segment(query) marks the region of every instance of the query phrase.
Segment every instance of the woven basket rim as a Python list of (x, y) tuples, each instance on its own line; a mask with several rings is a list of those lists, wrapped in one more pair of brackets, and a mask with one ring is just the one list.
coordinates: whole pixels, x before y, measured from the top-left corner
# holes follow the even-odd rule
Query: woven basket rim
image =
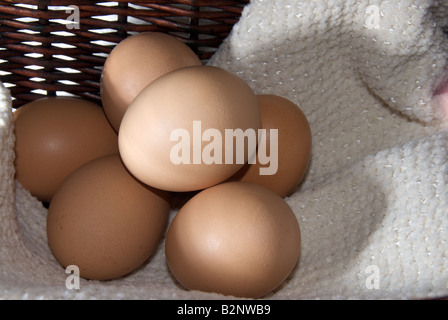
[[(63, 0), (24, 0), (17, 3), (11, 0), (0, 0), (0, 81), (7, 84), (13, 97), (13, 106), (17, 108), (30, 101), (47, 96), (56, 96), (64, 93), (101, 103), (99, 84), (102, 66), (107, 56), (116, 44), (132, 34), (149, 31), (167, 33), (186, 43), (199, 57), (205, 64), (211, 57), (230, 33), (234, 25), (239, 19), (244, 8), (251, 0), (222, 0), (134, 1), (109, 1), (113, 5), (105, 6), (105, 1), (91, 1), (81, 0), (76, 2), (76, 6), (79, 10), (79, 29), (69, 27), (61, 21), (68, 18), (72, 12), (63, 8), (73, 5), (73, 1)], [(109, 21), (103, 18), (113, 16), (116, 20)], [(49, 10), (50, 6), (64, 6)], [(69, 60), (62, 59), (65, 55)]]

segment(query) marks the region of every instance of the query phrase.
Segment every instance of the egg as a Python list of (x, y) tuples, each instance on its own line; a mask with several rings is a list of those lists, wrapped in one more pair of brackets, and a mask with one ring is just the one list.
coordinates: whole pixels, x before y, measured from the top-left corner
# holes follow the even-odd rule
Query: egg
[(162, 76), (151, 83), (134, 99), (124, 115), (118, 135), (120, 154), (128, 170), (143, 182), (156, 188), (177, 192), (185, 192), (204, 189), (227, 179), (238, 171), (256, 150), (257, 132), (261, 125), (261, 114), (256, 95), (244, 80), (232, 73), (221, 68), (209, 66), (193, 66), (179, 69)]
[(170, 271), (179, 284), (189, 290), (197, 290), (239, 297), (254, 298), (263, 297), (272, 292), (282, 284), (292, 272), (298, 261), (300, 255), (301, 241), (300, 226), (292, 209), (279, 195), (264, 187), (255, 184), (243, 182), (226, 182), (203, 190), (187, 202), (177, 213), (167, 231), (165, 245), (166, 260)]
[(33, 195), (42, 201), (49, 202), (56, 190), (65, 178), (75, 169), (81, 165), (95, 158), (109, 154), (118, 153), (118, 136), (109, 123), (102, 108), (97, 104), (83, 99), (64, 97), (50, 97), (36, 100), (28, 103), (17, 109), (14, 113), (15, 153), (15, 178)]
[(159, 245), (166, 230), (169, 213), (169, 194), (149, 187), (136, 180), (125, 168), (118, 154), (97, 158), (80, 167), (67, 177), (55, 194), (48, 210), (46, 227), (48, 244), (56, 260), (65, 268), (70, 265), (79, 267), (80, 277), (93, 280), (111, 280), (125, 275), (135, 270), (151, 257)]
[(157, 32), (145, 32), (133, 35), (121, 41), (111, 52), (107, 58), (103, 67), (100, 84), (102, 104), (107, 116), (115, 130), (118, 131), (123, 116), (125, 111), (131, 102), (144, 87), (160, 76), (176, 69), (188, 66), (198, 66), (202, 64), (197, 55), (183, 42), (171, 35)]
[[(262, 123), (262, 128), (266, 133), (266, 137), (259, 141), (258, 150), (258, 159), (252, 163), (248, 163), (229, 180), (235, 181), (245, 181), (259, 184), (270, 189), (283, 197), (290, 195), (305, 176), (311, 158), (312, 144), (312, 138), (311, 129), (307, 118), (301, 109), (291, 101), (286, 98), (276, 95), (266, 94), (257, 96), (261, 111)], [(266, 170), (267, 174), (262, 174), (262, 170)]]

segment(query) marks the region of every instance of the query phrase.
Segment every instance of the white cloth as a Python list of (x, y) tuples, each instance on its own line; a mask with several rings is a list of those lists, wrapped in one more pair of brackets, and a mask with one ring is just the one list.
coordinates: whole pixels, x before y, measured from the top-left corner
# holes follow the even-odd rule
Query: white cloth
[[(305, 180), (287, 200), (297, 217), (302, 231), (302, 251), (299, 263), (287, 281), (267, 299), (404, 299), (448, 296), (448, 134), (433, 92), (448, 76), (448, 38), (442, 31), (448, 24), (448, 0), (398, 0), (388, 1), (320, 0), (312, 1), (254, 0), (244, 9), (241, 19), (209, 63), (239, 74), (258, 93), (270, 93), (283, 96), (298, 104), (309, 120), (313, 136), (312, 160)], [(104, 282), (81, 280), (79, 290), (68, 290), (64, 284), (68, 276), (53, 258), (46, 243), (45, 224), (46, 209), (14, 180), (13, 147), (14, 140), (9, 92), (0, 88), (0, 297), (6, 298), (34, 299), (38, 298), (89, 299), (174, 299), (223, 298), (218, 294), (184, 290), (177, 286), (167, 269), (162, 243), (151, 260), (131, 275), (119, 280)]]

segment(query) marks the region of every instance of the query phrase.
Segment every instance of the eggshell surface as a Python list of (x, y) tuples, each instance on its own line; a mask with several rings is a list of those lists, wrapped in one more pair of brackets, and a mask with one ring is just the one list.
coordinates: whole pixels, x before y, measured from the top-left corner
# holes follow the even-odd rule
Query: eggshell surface
[[(312, 146), (312, 139), (311, 128), (305, 115), (299, 107), (291, 101), (281, 96), (265, 94), (267, 95), (257, 95), (262, 115), (262, 129), (266, 129), (265, 147), (261, 148), (261, 142), (259, 142), (258, 153), (270, 155), (265, 159), (258, 157), (256, 162), (252, 164), (247, 164), (229, 180), (245, 181), (259, 184), (270, 189), (283, 197), (290, 195), (305, 176), (311, 158)], [(261, 174), (262, 168), (269, 169), (273, 173), (265, 174)], [(277, 130), (275, 139), (271, 134), (271, 130)], [(261, 163), (268, 160), (268, 163)]]
[(100, 84), (101, 88), (101, 96), (103, 107), (110, 122), (116, 131), (118, 131), (124, 113), (131, 102), (143, 88), (157, 78), (164, 74), (182, 67), (197, 65), (198, 66), (202, 64), (197, 55), (184, 43), (171, 35), (157, 32), (144, 32), (130, 36), (122, 41), (115, 47), (107, 58), (103, 68)]
[[(119, 151), (126, 166), (140, 181), (157, 188), (172, 191), (192, 191), (206, 188), (226, 180), (241, 168), (256, 148), (256, 134), (261, 125), (261, 114), (257, 99), (251, 88), (239, 77), (223, 69), (209, 66), (187, 67), (173, 71), (157, 79), (145, 88), (136, 98), (125, 113), (119, 132)], [(254, 149), (250, 148), (250, 143), (240, 139), (242, 144), (237, 143), (238, 133), (251, 132), (254, 136)], [(235, 133), (234, 137), (227, 133)]]
[(166, 230), (169, 212), (168, 194), (144, 185), (137, 180), (126, 170), (118, 154), (95, 159), (74, 171), (63, 183), (56, 193), (48, 209), (47, 224), (47, 235), (49, 247), (55, 257), (64, 268), (70, 265), (76, 265), (79, 269), (81, 278), (96, 280), (109, 280), (125, 275), (136, 269), (149, 259), (157, 248)]
[(65, 178), (74, 170), (81, 165), (98, 157), (110, 154), (118, 153), (118, 136), (109, 123), (101, 107), (92, 102), (82, 99), (63, 97), (51, 97), (33, 101), (21, 107), (14, 112), (15, 148), (15, 159), (16, 179), (37, 198), (42, 201), (49, 202), (56, 190)]
[(240, 182), (227, 182), (203, 190), (186, 203), (179, 211), (169, 227), (166, 237), (165, 246), (167, 263), (171, 272), (181, 285), (190, 290), (196, 290), (240, 297), (256, 298), (263, 297), (277, 288), (289, 276), (299, 259), (301, 242), (300, 228), (297, 219), (289, 206), (280, 196), (268, 189), (255, 184)]

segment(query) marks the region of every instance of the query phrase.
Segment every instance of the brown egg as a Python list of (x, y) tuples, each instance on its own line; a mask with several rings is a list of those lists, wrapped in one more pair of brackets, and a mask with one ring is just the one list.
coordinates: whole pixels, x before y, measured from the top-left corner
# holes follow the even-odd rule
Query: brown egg
[(98, 157), (118, 152), (118, 138), (116, 133), (110, 125), (101, 107), (87, 100), (63, 97), (53, 97), (36, 100), (22, 106), (14, 112), (14, 121), (16, 142), (15, 147), (15, 158), (16, 179), (38, 199), (45, 202), (49, 202), (62, 181), (75, 169), (86, 162)]
[(151, 257), (157, 248), (166, 230), (170, 208), (168, 202), (168, 194), (144, 185), (134, 178), (125, 168), (118, 154), (95, 159), (74, 171), (63, 183), (56, 193), (48, 209), (47, 224), (47, 234), (49, 247), (55, 257), (64, 268), (70, 265), (76, 265), (79, 269), (81, 278), (97, 280), (107, 280), (117, 278), (135, 270)]
[[(257, 131), (261, 125), (261, 115), (256, 96), (248, 85), (239, 77), (223, 69), (209, 66), (196, 66), (178, 69), (159, 78), (146, 87), (136, 98), (125, 113), (119, 132), (119, 148), (122, 159), (129, 170), (144, 183), (160, 189), (181, 192), (199, 190), (219, 183), (227, 179), (238, 171), (256, 149)], [(254, 138), (246, 141), (243, 132)]]
[[(270, 189), (283, 197), (290, 195), (305, 176), (311, 156), (312, 138), (310, 127), (306, 117), (297, 105), (283, 97), (275, 95), (257, 95), (262, 115), (262, 129), (266, 129), (266, 134), (265, 145), (262, 149), (260, 141), (258, 148), (258, 158), (254, 163), (246, 165), (229, 180), (243, 181), (256, 183)], [(270, 134), (272, 129), (277, 130), (277, 138)], [(260, 158), (260, 154), (270, 156)], [(266, 170), (267, 174), (262, 174), (262, 170)]]
[(109, 120), (117, 132), (124, 113), (131, 102), (143, 88), (157, 78), (164, 74), (179, 68), (196, 65), (201, 65), (201, 61), (195, 53), (184, 43), (173, 36), (167, 34), (155, 32), (144, 32), (129, 37), (120, 42), (112, 51), (106, 60), (102, 73), (101, 82), (101, 95), (103, 107)]
[(300, 254), (301, 236), (299, 224), (291, 208), (279, 195), (259, 185), (241, 182), (227, 182), (205, 189), (191, 199), (180, 209), (168, 229), (165, 244), (167, 263), (172, 274), (185, 289), (213, 292), (240, 297), (255, 298), (262, 297), (270, 293), (286, 280), (297, 263)]

